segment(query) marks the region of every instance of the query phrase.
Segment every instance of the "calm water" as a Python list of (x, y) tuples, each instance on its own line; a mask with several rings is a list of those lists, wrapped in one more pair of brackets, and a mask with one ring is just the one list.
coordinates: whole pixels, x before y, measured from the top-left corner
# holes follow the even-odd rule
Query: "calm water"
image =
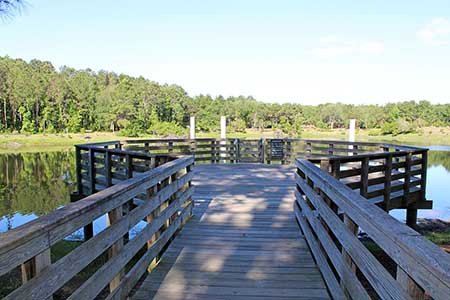
[[(64, 152), (50, 152), (15, 154), (0, 154), (0, 232), (19, 226), (70, 202), (70, 193), (75, 190), (75, 177), (74, 154), (71, 150)], [(430, 151), (427, 184), (427, 198), (434, 201), (432, 210), (421, 210), (418, 217), (437, 218), (450, 220), (450, 147), (429, 147), (433, 149), (447, 151)], [(105, 220), (102, 218), (94, 224), (94, 231), (100, 231), (105, 225)], [(401, 211), (393, 211), (392, 214), (396, 217), (403, 220), (405, 214)]]

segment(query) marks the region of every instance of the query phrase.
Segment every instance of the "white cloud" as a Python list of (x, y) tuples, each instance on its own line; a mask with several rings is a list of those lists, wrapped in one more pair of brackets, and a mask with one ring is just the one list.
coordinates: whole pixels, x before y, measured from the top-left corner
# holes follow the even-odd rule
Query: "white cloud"
[(332, 36), (328, 36), (320, 39), (321, 46), (314, 48), (311, 52), (316, 55), (327, 57), (331, 57), (343, 55), (350, 55), (373, 54), (381, 54), (384, 50), (384, 43), (377, 41), (355, 40), (345, 40)]
[(417, 37), (423, 42), (428, 45), (437, 46), (446, 45), (450, 45), (450, 20), (446, 18), (435, 18), (429, 23), (425, 25), (422, 29), (417, 32)]

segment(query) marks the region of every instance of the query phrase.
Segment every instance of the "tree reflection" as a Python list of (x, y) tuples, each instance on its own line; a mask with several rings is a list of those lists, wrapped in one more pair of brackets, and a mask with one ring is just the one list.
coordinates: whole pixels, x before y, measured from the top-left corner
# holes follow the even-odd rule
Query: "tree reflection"
[(428, 167), (441, 165), (445, 168), (447, 172), (450, 172), (450, 151), (429, 151), (428, 158)]
[(41, 215), (46, 214), (61, 206), (70, 202), (70, 194), (73, 190), (75, 185), (74, 180), (75, 176), (74, 157), (73, 152), (68, 151), (66, 152), (44, 152), (38, 153), (4, 154), (0, 154), (0, 216), (10, 216), (15, 213), (26, 214), (33, 213), (37, 215)]

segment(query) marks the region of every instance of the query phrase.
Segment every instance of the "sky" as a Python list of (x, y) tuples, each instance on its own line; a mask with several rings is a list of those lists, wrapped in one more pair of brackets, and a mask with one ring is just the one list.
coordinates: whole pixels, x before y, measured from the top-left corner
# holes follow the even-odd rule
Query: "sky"
[(426, 99), (434, 103), (450, 103), (450, 0), (398, 0), (394, 1), (368, 0), (317, 0), (313, 1), (291, 0), (264, 1), (240, 0), (214, 1), (210, 0), (124, 1), (27, 0), (28, 4), (24, 12), (8, 21), (0, 21), (0, 54), (16, 58), (49, 60), (56, 68), (65, 65), (81, 69), (108, 70), (135, 76), (142, 76), (156, 82), (181, 85), (192, 96), (200, 94), (231, 96), (248, 95), (265, 102), (287, 102), (309, 104), (336, 102), (359, 104), (382, 104), (389, 102)]

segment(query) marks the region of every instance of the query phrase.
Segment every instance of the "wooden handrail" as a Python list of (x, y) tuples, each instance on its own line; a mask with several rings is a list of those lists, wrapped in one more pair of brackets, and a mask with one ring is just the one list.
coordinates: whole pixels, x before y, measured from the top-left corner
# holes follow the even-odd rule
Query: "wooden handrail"
[[(99, 153), (109, 152), (119, 155), (129, 154), (144, 159), (149, 159), (153, 156), (161, 156), (167, 159), (184, 155), (193, 155), (196, 163), (271, 163), (292, 164), (297, 157), (305, 158), (318, 164), (354, 189), (359, 189), (361, 194), (387, 211), (398, 208), (407, 209), (407, 224), (414, 227), (417, 220), (417, 209), (426, 209), (431, 208), (432, 202), (425, 199), (427, 149), (381, 143), (339, 141), (285, 138), (281, 139), (248, 139), (230, 138), (224, 139), (202, 138), (200, 139), (137, 139), (103, 144), (95, 143), (92, 147), (85, 143), (78, 151), (95, 151)], [(91, 173), (84, 175), (86, 184), (89, 180), (88, 175), (98, 182), (94, 185), (83, 187), (77, 179), (79, 190), (89, 193), (103, 187), (102, 179), (94, 176), (97, 169), (93, 168)], [(123, 175), (112, 172), (115, 182)], [(108, 146), (113, 145), (117, 146), (120, 142), (120, 149), (109, 149)], [(77, 170), (77, 178), (81, 175), (80, 166)], [(406, 164), (407, 156), (410, 163)], [(361, 168), (364, 163), (366, 168)]]
[[(387, 214), (328, 173), (323, 171), (307, 160), (297, 159), (295, 163), (297, 169), (296, 176), (297, 189), (294, 207), (297, 219), (326, 281), (330, 291), (336, 299), (344, 299), (347, 293), (354, 299), (367, 299), (370, 292), (363, 283), (364, 279), (382, 299), (422, 299), (425, 294), (430, 295), (436, 300), (450, 299), (450, 256), (438, 247), (407, 226)], [(395, 278), (383, 266), (356, 235), (357, 231), (362, 231), (396, 263), (397, 267)], [(337, 275), (332, 270), (337, 270)], [(357, 271), (361, 272), (362, 276)]]
[[(156, 257), (174, 234), (191, 214), (193, 205), (191, 198), (194, 190), (190, 183), (193, 177), (192, 166), (195, 158), (189, 156), (170, 161), (138, 176), (121, 182), (113, 186), (56, 210), (51, 213), (0, 235), (0, 276), (23, 264), (41, 265), (21, 286), (8, 295), (5, 299), (50, 299), (54, 293), (92, 262), (109, 249), (108, 260), (75, 291), (68, 299), (94, 299), (101, 290), (109, 283), (111, 293), (123, 295), (119, 298), (124, 300), (126, 295), (142, 275), (146, 268), (132, 268), (125, 277), (123, 269), (146, 243), (149, 247), (137, 263), (145, 264)], [(108, 215), (108, 227), (55, 262), (50, 261), (50, 250), (52, 246), (80, 228), (106, 214)], [(146, 225), (129, 243), (124, 243), (124, 237), (135, 224), (151, 215)], [(124, 204), (143, 194), (146, 198), (141, 205), (125, 213), (121, 210)]]

